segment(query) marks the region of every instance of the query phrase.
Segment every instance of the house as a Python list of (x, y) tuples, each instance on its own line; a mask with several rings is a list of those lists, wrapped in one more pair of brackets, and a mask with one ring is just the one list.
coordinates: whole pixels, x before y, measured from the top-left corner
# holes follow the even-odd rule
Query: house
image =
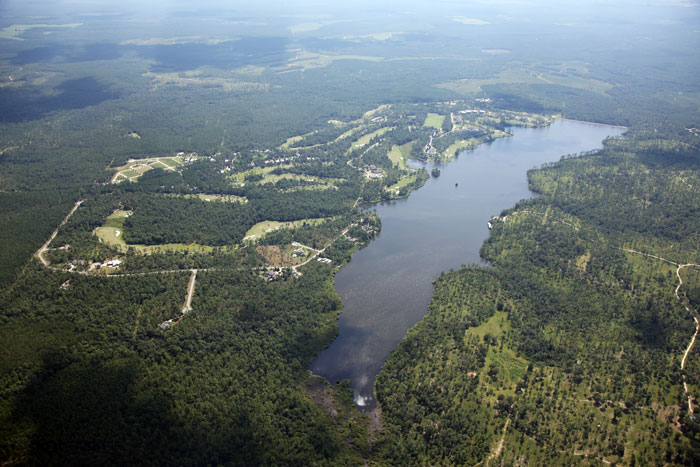
[(307, 256), (307, 252), (306, 251), (302, 249), (298, 249), (293, 252), (292, 257), (305, 257)]
[(279, 274), (279, 272), (271, 269), (264, 271), (263, 276), (264, 280), (269, 281), (275, 280)]

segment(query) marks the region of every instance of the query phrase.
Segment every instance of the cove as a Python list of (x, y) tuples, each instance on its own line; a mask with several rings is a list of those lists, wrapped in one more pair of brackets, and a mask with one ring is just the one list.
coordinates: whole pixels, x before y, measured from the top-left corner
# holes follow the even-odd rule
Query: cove
[[(351, 380), (355, 404), (371, 410), (375, 405), (373, 391), (374, 381), (384, 362), (409, 329), (426, 314), (433, 287), (432, 282), (441, 272), (480, 262), (479, 249), (488, 235), (488, 219), (533, 194), (528, 190), (527, 171), (548, 162), (558, 161), (562, 155), (578, 153), (599, 148), (604, 138), (623, 134), (624, 128), (559, 119), (547, 128), (511, 128), (512, 135), (464, 152), (450, 162), (440, 165), (441, 177), (431, 179), (407, 199), (379, 204), (376, 208), (382, 222), (382, 233), (365, 248), (355, 253), (350, 263), (341, 268), (335, 279), (335, 288), (345, 305), (338, 321), (339, 335), (311, 364), (311, 371), (333, 383), (345, 379)], [(431, 163), (424, 165), (429, 172), (435, 165)], [(424, 166), (418, 162), (411, 162), (414, 167)]]

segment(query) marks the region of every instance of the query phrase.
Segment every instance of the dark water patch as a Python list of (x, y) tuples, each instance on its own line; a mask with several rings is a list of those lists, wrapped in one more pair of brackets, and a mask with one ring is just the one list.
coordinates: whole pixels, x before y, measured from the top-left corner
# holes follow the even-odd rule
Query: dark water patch
[[(423, 317), (432, 295), (432, 282), (441, 272), (480, 262), (479, 249), (488, 235), (487, 220), (522, 199), (530, 197), (526, 174), (529, 169), (547, 162), (557, 161), (564, 154), (578, 153), (599, 147), (606, 136), (620, 134), (623, 129), (570, 121), (559, 121), (546, 128), (513, 130), (513, 137), (501, 139), (472, 151), (464, 152), (454, 161), (441, 165), (441, 177), (428, 180), (425, 185), (407, 199), (377, 206), (377, 211), (382, 220), (382, 234), (366, 248), (355, 253), (350, 263), (336, 274), (335, 287), (345, 305), (339, 320), (339, 336), (311, 365), (311, 370), (332, 382), (350, 378), (356, 404), (372, 408), (374, 380), (385, 360), (411, 327)], [(435, 166), (429, 163), (426, 167), (429, 171)]]
[(51, 112), (55, 111), (79, 109), (98, 104), (107, 100), (119, 98), (121, 95), (91, 77), (66, 80), (55, 88), (56, 94), (44, 95), (41, 88), (30, 86), (18, 88), (0, 88), (0, 122), (18, 122), (38, 119)]

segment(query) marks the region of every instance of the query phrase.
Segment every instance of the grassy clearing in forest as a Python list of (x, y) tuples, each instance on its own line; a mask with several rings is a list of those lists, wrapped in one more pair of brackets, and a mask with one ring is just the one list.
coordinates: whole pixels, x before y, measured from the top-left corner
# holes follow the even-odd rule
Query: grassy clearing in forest
[(439, 130), (441, 129), (445, 118), (445, 116), (433, 113), (429, 113), (423, 125), (425, 127), (432, 127)]
[(394, 163), (398, 165), (399, 169), (406, 169), (410, 168), (405, 163), (406, 159), (409, 155), (413, 142), (410, 142), (400, 146), (394, 145), (388, 154), (389, 159)]
[(317, 225), (329, 219), (327, 218), (311, 218), (309, 219), (305, 219), (287, 222), (269, 221), (265, 221), (257, 223), (246, 232), (244, 239), (245, 240), (255, 241), (264, 236), (266, 233), (283, 228), (293, 228), (301, 226), (305, 224)]
[(394, 127), (385, 127), (377, 130), (373, 132), (363, 136), (354, 142), (352, 144), (350, 149), (355, 149), (366, 145), (370, 142), (372, 138), (383, 135)]
[(123, 238), (124, 226), (124, 222), (127, 217), (131, 215), (131, 211), (117, 210), (109, 216), (103, 225), (95, 229), (94, 234), (103, 242), (123, 252), (127, 252), (129, 248), (133, 248), (137, 252), (143, 254), (149, 254), (169, 251), (180, 252), (184, 251), (191, 252), (211, 252), (215, 247), (196, 244), (172, 244), (154, 245), (126, 244)]

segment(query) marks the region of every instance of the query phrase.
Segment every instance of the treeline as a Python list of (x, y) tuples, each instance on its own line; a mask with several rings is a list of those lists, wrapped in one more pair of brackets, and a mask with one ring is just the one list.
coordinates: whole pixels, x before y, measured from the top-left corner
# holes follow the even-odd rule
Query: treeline
[[(310, 361), (335, 332), (335, 320), (340, 303), (329, 282), (327, 266), (311, 264), (300, 279), (267, 283), (252, 272), (199, 272), (192, 312), (169, 332), (160, 331), (157, 323), (178, 316), (185, 296), (189, 274), (162, 274), (124, 278), (103, 278), (63, 274), (32, 268), (24, 273), (2, 305), (0, 336), (11, 357), (3, 358), (0, 412), (0, 453), (3, 459), (22, 458), (26, 464), (101, 464), (196, 465), (212, 464), (249, 465), (357, 465), (369, 454), (361, 424), (333, 420), (306, 396), (298, 380)], [(60, 287), (69, 279), (69, 286), (64, 290)]]
[(214, 246), (229, 245), (239, 243), (243, 238), (247, 230), (257, 223), (266, 220), (286, 222), (309, 218), (331, 217), (349, 211), (355, 199), (356, 188), (352, 186), (342, 186), (337, 190), (303, 190), (291, 192), (282, 192), (262, 188), (245, 192), (249, 199), (249, 203), (210, 203), (197, 199), (167, 197), (147, 195), (124, 199), (124, 207), (134, 212), (125, 221), (124, 239), (128, 243), (154, 245), (169, 243), (195, 243)]

